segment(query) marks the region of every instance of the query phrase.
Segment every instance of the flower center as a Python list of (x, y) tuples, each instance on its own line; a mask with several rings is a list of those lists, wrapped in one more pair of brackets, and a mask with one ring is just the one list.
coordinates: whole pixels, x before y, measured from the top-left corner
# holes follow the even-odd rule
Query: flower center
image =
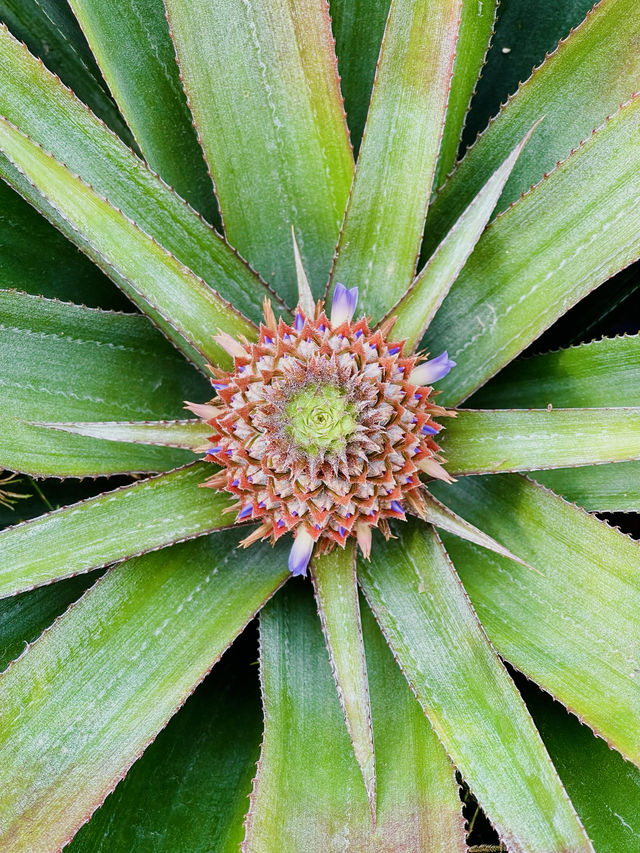
[(320, 451), (334, 453), (338, 453), (344, 449), (347, 440), (356, 428), (355, 409), (341, 390), (336, 385), (310, 385), (292, 395), (285, 408), (288, 421), (287, 429), (296, 447), (311, 456), (316, 456)]

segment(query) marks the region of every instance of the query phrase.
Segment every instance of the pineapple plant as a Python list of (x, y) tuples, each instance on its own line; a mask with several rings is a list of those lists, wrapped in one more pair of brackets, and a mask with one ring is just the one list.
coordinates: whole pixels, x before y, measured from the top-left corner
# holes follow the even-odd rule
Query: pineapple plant
[(640, 848), (640, 552), (630, 515), (640, 508), (640, 342), (637, 325), (637, 266), (640, 244), (640, 21), (635, 0), (572, 0), (566, 4), (459, 0), (151, 0), (0, 0), (0, 267), (1, 507), (0, 556), (0, 849), (8, 851), (278, 851), (508, 851), (512, 853), (632, 853)]

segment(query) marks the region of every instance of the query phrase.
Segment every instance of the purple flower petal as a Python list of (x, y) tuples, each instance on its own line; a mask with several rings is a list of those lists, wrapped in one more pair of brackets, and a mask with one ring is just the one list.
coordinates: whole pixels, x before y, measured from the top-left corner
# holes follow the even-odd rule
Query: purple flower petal
[(289, 570), (293, 576), (305, 576), (307, 572), (307, 568), (311, 557), (314, 545), (314, 540), (304, 527), (300, 527), (295, 537), (294, 542), (289, 555), (288, 564)]
[(421, 364), (414, 368), (409, 377), (409, 381), (413, 384), (418, 385), (430, 385), (434, 382), (446, 376), (451, 369), (457, 364), (449, 358), (446, 350), (442, 354), (435, 358)]
[(296, 312), (295, 319), (295, 328), (297, 331), (301, 331), (304, 325), (304, 317), (300, 312)]
[(391, 501), (391, 507), (392, 511), (396, 512), (396, 513), (404, 515), (404, 511), (401, 504), (398, 501), (395, 500)]
[(438, 431), (437, 429), (427, 424), (426, 424), (422, 427), (421, 431), (423, 434), (430, 435), (435, 435)]
[(333, 295), (331, 311), (331, 325), (335, 327), (352, 320), (357, 305), (358, 297), (358, 287), (347, 289), (339, 282), (335, 287)]
[(236, 521), (242, 520), (248, 517), (252, 514), (252, 507), (250, 504), (243, 507), (237, 516)]

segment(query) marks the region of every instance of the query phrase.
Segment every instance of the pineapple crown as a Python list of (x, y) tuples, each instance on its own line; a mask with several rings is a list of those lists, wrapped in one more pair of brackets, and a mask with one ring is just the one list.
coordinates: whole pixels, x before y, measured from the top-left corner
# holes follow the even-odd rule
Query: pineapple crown
[(389, 539), (389, 519), (404, 519), (407, 510), (424, 516), (423, 484), (420, 474), (450, 482), (435, 437), (443, 426), (436, 419), (453, 414), (434, 402), (432, 383), (445, 376), (454, 365), (445, 352), (432, 360), (404, 351), (404, 342), (390, 339), (394, 317), (372, 330), (365, 316), (354, 321), (359, 289), (336, 285), (328, 318), (321, 300), (314, 304), (305, 274), (299, 264), (299, 301), (292, 324), (276, 319), (267, 299), (257, 342), (220, 333), (215, 340), (234, 357), (234, 371), (211, 368), (215, 397), (207, 404), (186, 404), (212, 427), (204, 458), (220, 467), (203, 485), (228, 491), (235, 501), (226, 511), (236, 513), (236, 522), (257, 521), (260, 525), (241, 542), (245, 548), (261, 538), (275, 542), (290, 531), (295, 535), (288, 566), (293, 575), (305, 574), (313, 552), (324, 553), (354, 536), (366, 558), (370, 557), (372, 528), (376, 527)]

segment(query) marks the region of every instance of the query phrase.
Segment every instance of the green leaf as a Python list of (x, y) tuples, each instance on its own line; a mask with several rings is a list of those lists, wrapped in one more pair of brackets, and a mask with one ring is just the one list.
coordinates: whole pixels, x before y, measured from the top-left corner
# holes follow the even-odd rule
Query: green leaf
[[(640, 402), (640, 335), (603, 339), (566, 349), (517, 360), (508, 366), (470, 399), (470, 405), (508, 407), (541, 406), (632, 406)], [(535, 479), (567, 499), (593, 511), (637, 511), (640, 507), (640, 466), (636, 461), (587, 467), (562, 469), (535, 474)]]
[(344, 220), (331, 280), (349, 287), (359, 286), (362, 309), (378, 321), (404, 293), (413, 279), (442, 133), (453, 66), (462, 0), (436, 0), (428, 4), (414, 0), (392, 0), (354, 182)]
[(49, 70), (60, 77), (63, 82), (128, 144), (132, 142), (130, 133), (106, 87), (91, 51), (68, 4), (54, 0), (0, 0), (0, 21), (6, 24), (16, 38), (25, 43), (31, 53), (40, 58)]
[(141, 316), (99, 311), (8, 291), (0, 291), (0, 357), (3, 409), (0, 418), (0, 467), (39, 475), (62, 476), (81, 476), (134, 471), (158, 471), (192, 459), (187, 453), (130, 446), (73, 436), (34, 426), (29, 422), (58, 420), (129, 419), (150, 419), (176, 416), (186, 395), (202, 400), (208, 392), (206, 383)]
[(397, 317), (393, 332), (398, 338), (406, 340), (406, 345), (411, 351), (415, 348), (429, 325), (474, 248), (484, 229), (505, 183), (523, 149), (535, 128), (532, 128), (491, 177), (458, 220), (401, 299), (388, 313)]
[(593, 466), (532, 472), (531, 477), (567, 500), (578, 504), (588, 511), (607, 512), (640, 512), (640, 462), (622, 462)]
[[(268, 291), (258, 278), (215, 231), (123, 144), (96, 119), (84, 105), (13, 38), (6, 29), (0, 26), (0, 75), (5, 83), (0, 91), (0, 113), (43, 147), (126, 216), (235, 305), (237, 309), (257, 322), (262, 315), (262, 300)], [(0, 158), (0, 174), (86, 253), (92, 254), (86, 243), (7, 162)], [(120, 287), (122, 281), (109, 269), (108, 273)]]
[(110, 7), (99, 0), (69, 0), (103, 74), (130, 127), (147, 162), (184, 198), (213, 222), (217, 214), (215, 198), (180, 81), (162, 0), (136, 0)]
[(528, 706), (553, 760), (598, 853), (621, 853), (637, 849), (640, 842), (640, 771), (634, 766), (627, 763), (601, 740), (594, 737), (590, 731), (549, 697), (541, 693), (527, 699)]
[(555, 51), (559, 41), (565, 39), (575, 27), (579, 25), (594, 5), (593, 0), (565, 0), (561, 5), (555, 0), (506, 0), (499, 4), (492, 45), (473, 100), (465, 128), (465, 141), (470, 145), (479, 132), (485, 129), (491, 118), (499, 112), (500, 108), (518, 88), (520, 83), (530, 77), (533, 69), (545, 60), (546, 55)]
[(463, 539), (474, 543), (524, 565), (529, 566), (522, 560), (513, 554), (498, 542), (459, 516), (434, 497), (430, 492), (425, 489), (421, 492), (424, 505), (424, 520), (440, 529), (453, 534)]
[(544, 469), (640, 459), (640, 408), (625, 408), (497, 410), (458, 410), (457, 417), (449, 422), (440, 443), (447, 460), (447, 471), (454, 475)]
[(91, 585), (96, 582), (96, 574), (92, 573), (61, 581), (55, 585), (34, 590), (0, 601), (0, 672), (4, 670), (11, 661), (19, 657), (55, 619)]
[(239, 658), (233, 647), (152, 744), (65, 850), (69, 853), (179, 853), (236, 853), (244, 835), (243, 824), (253, 775), (259, 754), (262, 725), (256, 667)]
[(121, 560), (233, 525), (233, 517), (222, 515), (230, 496), (200, 486), (214, 469), (207, 463), (196, 463), (174, 471), (119, 488), (51, 512), (0, 532), (0, 596), (10, 595)]
[(491, 42), (498, 4), (498, 0), (463, 0), (458, 40), (445, 122), (437, 165), (433, 183), (434, 189), (440, 187), (456, 161), (467, 114)]
[(358, 152), (367, 115), (382, 39), (390, 5), (390, 0), (330, 0), (331, 21), (337, 55), (341, 87), (354, 153)]
[(156, 445), (196, 450), (206, 443), (206, 438), (212, 434), (212, 428), (199, 420), (185, 420), (136, 422), (109, 422), (39, 423), (35, 425), (72, 434), (80, 435), (99, 439), (148, 445)]
[(210, 361), (229, 365), (229, 356), (214, 340), (212, 332), (219, 328), (235, 336), (243, 334), (253, 338), (256, 327), (188, 269), (169, 252), (141, 230), (137, 225), (28, 137), (4, 119), (0, 119), (0, 149), (74, 229), (79, 231), (95, 252), (97, 261), (106, 268), (115, 268), (129, 297), (158, 324), (163, 332), (193, 361), (203, 367)]
[[(498, 204), (498, 210), (504, 210), (533, 184), (537, 182), (584, 139), (637, 90), (640, 56), (636, 48), (640, 30), (635, 0), (605, 0), (596, 5), (585, 21), (532, 75), (478, 139), (435, 200), (429, 213), (423, 250), (428, 257), (501, 161), (534, 122), (544, 115), (546, 119), (537, 129), (512, 175)], [(537, 4), (525, 12), (527, 22), (521, 38), (526, 52), (531, 18), (539, 14)], [(560, 8), (554, 3), (553, 16), (557, 22)], [(514, 53), (521, 51), (515, 41), (511, 46)]]
[(412, 688), (442, 743), (506, 844), (514, 853), (550, 853), (564, 851), (588, 851), (592, 849), (572, 808), (518, 692), (486, 638), (456, 574), (433, 528), (415, 522), (397, 528), (399, 538), (384, 545), (379, 539), (374, 544), (371, 563), (358, 562), (359, 579), (368, 602)]
[(420, 849), (434, 853), (461, 853), (465, 850), (465, 828), (461, 813), (459, 791), (451, 763), (398, 666), (365, 600), (361, 598), (361, 608), (371, 699), (377, 767), (378, 818), (374, 849), (378, 853), (414, 853)]
[(183, 414), (183, 398), (205, 399), (211, 387), (189, 364), (185, 362), (145, 318), (139, 315), (102, 311), (19, 293), (0, 290), (0, 357), (4, 408), (13, 411), (22, 418), (52, 420), (61, 414), (70, 420), (107, 419), (156, 419), (173, 417)]
[(545, 407), (549, 405), (560, 407), (591, 407), (632, 406), (640, 404), (640, 335), (626, 336), (601, 339), (569, 348), (517, 360), (508, 366), (474, 395), (470, 403), (478, 407), (513, 408)]
[(235, 532), (208, 538), (126, 562), (105, 575), (0, 677), (0, 702), (3, 718), (0, 745), (4, 784), (0, 796), (2, 846), (18, 853), (61, 848), (87, 819), (181, 705), (254, 614), (288, 576), (282, 547), (272, 550), (268, 545), (254, 546), (250, 557), (241, 564), (228, 558), (238, 539)]
[(127, 300), (99, 270), (8, 185), (0, 181), (0, 282), (3, 288), (13, 288), (24, 291), (105, 308), (121, 308), (127, 305)]
[(561, 701), (624, 755), (639, 764), (640, 760), (640, 686), (637, 674), (637, 655), (633, 639), (639, 635), (640, 593), (640, 545), (607, 525), (524, 478), (513, 475), (467, 478), (445, 490), (434, 489), (454, 510), (495, 537), (541, 571), (542, 576), (447, 536), (447, 546), (489, 638), (502, 656)]
[(166, 6), (187, 95), (213, 179), (228, 239), (292, 305), (297, 295), (294, 259), (290, 235), (293, 224), (313, 292), (319, 297), (325, 284), (353, 174), (353, 162), (339, 89), (327, 4), (308, 0), (292, 3), (285, 0), (227, 0), (197, 5), (167, 0)]
[(433, 853), (461, 853), (465, 848), (460, 809), (452, 768), (394, 662), (370, 615), (363, 613), (370, 676), (375, 744), (379, 759), (377, 824), (374, 833), (362, 779), (344, 723), (311, 594), (301, 583), (291, 582), (261, 613), (260, 653), (265, 721), (265, 733), (247, 823), (243, 853), (304, 850), (313, 853), (340, 853), (348, 840), (348, 850), (407, 853), (425, 849)]
[(425, 340), (427, 348), (439, 352), (445, 347), (458, 365), (441, 383), (447, 403), (459, 402), (510, 361), (568, 308), (637, 257), (640, 247), (640, 208), (636, 203), (640, 188), (640, 97), (634, 98), (542, 182), (485, 230), (468, 262), (449, 293), (429, 329)]
[(376, 777), (370, 702), (358, 596), (354, 546), (350, 545), (314, 559), (311, 572), (321, 621), (337, 691), (356, 759), (361, 770), (374, 823), (376, 812)]

